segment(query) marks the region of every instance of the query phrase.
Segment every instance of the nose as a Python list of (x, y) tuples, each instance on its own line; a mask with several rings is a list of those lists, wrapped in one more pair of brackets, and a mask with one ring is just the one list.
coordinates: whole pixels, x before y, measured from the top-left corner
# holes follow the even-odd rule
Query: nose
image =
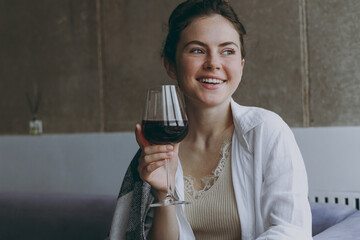
[(221, 66), (220, 59), (219, 61), (218, 56), (214, 55), (208, 55), (208, 56), (205, 62), (204, 63), (204, 69), (209, 70), (220, 70)]

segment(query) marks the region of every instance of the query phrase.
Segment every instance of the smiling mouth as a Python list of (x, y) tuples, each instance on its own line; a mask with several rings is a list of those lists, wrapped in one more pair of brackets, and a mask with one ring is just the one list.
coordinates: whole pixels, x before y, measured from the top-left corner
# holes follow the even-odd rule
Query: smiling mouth
[(223, 80), (212, 78), (200, 78), (196, 80), (200, 81), (201, 83), (210, 84), (220, 84), (225, 82), (225, 80)]

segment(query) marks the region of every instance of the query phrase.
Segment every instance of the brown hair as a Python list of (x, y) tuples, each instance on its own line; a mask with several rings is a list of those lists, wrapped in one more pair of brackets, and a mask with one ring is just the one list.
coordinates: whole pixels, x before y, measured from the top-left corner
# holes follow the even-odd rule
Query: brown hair
[(170, 16), (168, 23), (168, 34), (163, 49), (162, 56), (168, 59), (170, 63), (175, 64), (176, 50), (178, 42), (179, 41), (181, 32), (197, 17), (206, 16), (217, 14), (221, 15), (232, 23), (239, 34), (240, 41), (241, 47), (241, 52), (242, 58), (245, 58), (245, 53), (243, 35), (247, 34), (243, 25), (239, 20), (237, 15), (233, 9), (226, 0), (188, 0), (178, 5), (174, 10)]

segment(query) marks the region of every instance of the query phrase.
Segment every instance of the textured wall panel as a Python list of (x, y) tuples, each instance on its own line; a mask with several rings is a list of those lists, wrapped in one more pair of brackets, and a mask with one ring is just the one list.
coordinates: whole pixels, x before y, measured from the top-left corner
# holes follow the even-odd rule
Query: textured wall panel
[(105, 125), (106, 131), (113, 131), (128, 130), (133, 131), (137, 122), (141, 121), (142, 114), (146, 91), (147, 87), (154, 84), (176, 84), (176, 82), (170, 79), (163, 68), (161, 56), (161, 48), (166, 31), (165, 24), (172, 8), (176, 5), (176, 1), (125, 1), (109, 0), (103, 2), (104, 61), (105, 80), (104, 84), (105, 100)]
[(26, 90), (33, 96), (36, 91), (41, 91), (43, 96), (39, 112), (39, 118), (43, 121), (44, 133), (93, 132), (99, 129), (99, 115), (97, 63), (96, 12), (95, 1), (67, 1), (45, 0), (29, 1), (25, 0), (17, 1), (9, 1), (0, 2), (0, 67), (0, 134), (28, 134), (28, 123), (31, 118), (25, 95)]
[[(104, 1), (103, 11), (104, 39), (105, 90), (106, 122), (106, 131), (132, 130), (141, 117), (145, 88), (151, 84), (160, 83), (173, 83), (167, 76), (163, 68), (160, 57), (160, 52), (166, 33), (165, 24), (172, 10), (180, 1), (153, 2), (145, 1), (112, 1)], [(302, 103), (300, 69), (300, 48), (298, 14), (299, 16), (298, 1), (279, 1), (275, 4), (262, 1), (233, 1), (234, 7), (243, 20), (248, 32), (246, 43), (248, 51), (248, 57), (245, 65), (244, 84), (234, 97), (240, 104), (261, 106), (276, 111), (289, 123), (294, 126), (302, 126)]]
[(277, 112), (290, 126), (302, 126), (303, 122), (302, 115), (302, 92), (299, 19), (299, 1), (291, 0), (264, 1), (256, 0), (247, 0), (245, 1), (232, 1), (234, 7), (239, 14), (247, 30), (247, 35), (245, 39), (245, 43), (247, 51), (247, 56), (244, 70), (243, 83), (234, 96), (237, 101), (241, 104), (259, 106)]
[(357, 0), (350, 0), (346, 1), (336, 0), (326, 1), (326, 5), (322, 0), (313, 0), (308, 2), (308, 18), (310, 70), (311, 94), (311, 104), (312, 126), (360, 125), (360, 2)]
[[(40, 91), (44, 94), (38, 117), (44, 121), (44, 133), (55, 133), (133, 131), (135, 123), (141, 121), (146, 87), (155, 84), (174, 84), (164, 70), (160, 56), (162, 46), (166, 33), (166, 22), (173, 8), (182, 1), (177, 0), (161, 1), (127, 1), (123, 0), (71, 1), (48, 0), (24, 1), (1, 0), (0, 8), (0, 134), (26, 134), (31, 116), (24, 92), (34, 93)], [(360, 3), (356, 0), (343, 1), (337, 0), (322, 1), (318, 0), (280, 0), (274, 1), (244, 0), (231, 2), (238, 13), (247, 30), (246, 43), (247, 54), (242, 85), (233, 98), (241, 104), (260, 106), (277, 112), (291, 126), (303, 126), (307, 120), (307, 105), (304, 100), (310, 97), (311, 126), (360, 125), (360, 83), (359, 76), (360, 48), (359, 19)], [(308, 66), (311, 94), (303, 96), (304, 66)], [(302, 15), (299, 7), (303, 1), (307, 3), (307, 11)], [(306, 16), (308, 25), (300, 31), (304, 19), (298, 16)], [(307, 33), (308, 45), (304, 44), (301, 33)], [(303, 46), (308, 51), (308, 55), (303, 55)]]

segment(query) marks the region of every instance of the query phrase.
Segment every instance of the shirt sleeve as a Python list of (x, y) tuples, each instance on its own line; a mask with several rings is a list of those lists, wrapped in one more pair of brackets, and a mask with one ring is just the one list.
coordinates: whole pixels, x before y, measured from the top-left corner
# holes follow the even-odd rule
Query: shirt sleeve
[(280, 118), (262, 125), (259, 137), (261, 140), (261, 148), (258, 152), (262, 154), (262, 182), (260, 194), (260, 204), (262, 217), (264, 220), (264, 227), (265, 231), (256, 238), (259, 240), (303, 240), (312, 239), (311, 234), (311, 212), (308, 197), (308, 184), (305, 166), (300, 152), (291, 129)]
[[(188, 221), (187, 220), (184, 210), (184, 205), (176, 205), (175, 207), (179, 230), (179, 240), (195, 240), (195, 237)], [(180, 160), (179, 158), (178, 162), (178, 166), (175, 177), (175, 191), (174, 193), (177, 198), (181, 200), (184, 200), (185, 196), (184, 195), (184, 187), (183, 172)]]

